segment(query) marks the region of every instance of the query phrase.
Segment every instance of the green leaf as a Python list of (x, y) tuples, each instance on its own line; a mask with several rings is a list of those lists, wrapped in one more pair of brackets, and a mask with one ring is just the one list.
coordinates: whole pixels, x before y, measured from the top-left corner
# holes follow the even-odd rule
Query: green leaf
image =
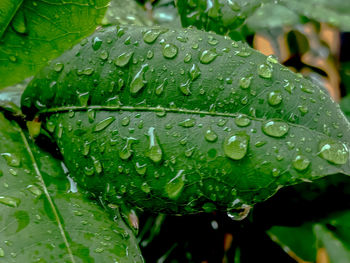
[[(45, 65), (50, 60), (56, 57), (66, 50), (74, 45), (77, 41), (93, 32), (102, 19), (109, 1), (107, 0), (94, 0), (96, 1), (83, 0), (71, 2), (58, 1), (54, 0), (40, 1), (24, 0), (14, 17), (14, 13), (19, 6), (9, 6), (8, 2), (12, 5), (21, 1), (6, 1), (0, 4), (0, 14), (4, 12), (4, 17), (0, 16), (0, 29), (7, 28), (0, 41), (0, 74), (1, 78), (0, 87), (5, 87), (16, 83), (29, 76), (33, 75)], [(5, 26), (11, 19), (11, 26)]]
[[(229, 214), (234, 218), (243, 218), (252, 204), (265, 200), (283, 186), (316, 179), (330, 174), (341, 173), (350, 174), (348, 146), (350, 140), (349, 124), (336, 103), (321, 89), (277, 63), (275, 58), (265, 56), (243, 44), (234, 42), (225, 37), (192, 29), (177, 30), (154, 27), (116, 27), (102, 30), (91, 36), (86, 44), (76, 46), (45, 68), (28, 86), (22, 97), (22, 106), (24, 113), (31, 117), (39, 114), (48, 130), (53, 134), (72, 174), (82, 186), (113, 202), (123, 200), (141, 208), (174, 213), (193, 213), (199, 211), (227, 210), (243, 208), (238, 214)], [(98, 50), (93, 49), (92, 44), (97, 38), (103, 42)], [(65, 66), (59, 71), (54, 70), (57, 64)], [(108, 58), (100, 57), (107, 52)]]
[(312, 0), (308, 1), (300, 0), (283, 0), (279, 1), (267, 0), (262, 1), (228, 0), (177, 0), (177, 6), (181, 19), (182, 25), (186, 27), (192, 25), (198, 28), (208, 31), (213, 31), (220, 34), (231, 34), (240, 27), (245, 24), (255, 31), (268, 29), (285, 26), (292, 26), (302, 22), (302, 16), (321, 22), (325, 22), (340, 28), (344, 31), (349, 31), (350, 27), (350, 18), (349, 16), (350, 6), (349, 2), (340, 0), (333, 1), (323, 0)]
[(0, 38), (1, 38), (8, 25), (9, 25), (11, 21), (15, 15), (18, 9), (21, 5), (23, 1), (24, 0), (3, 0), (0, 4)]
[(1, 238), (0, 249), (0, 261), (7, 262), (114, 262), (143, 262), (135, 238), (132, 233), (123, 222), (119, 213), (114, 222), (110, 219), (107, 213), (91, 200), (87, 200), (80, 192), (76, 192), (76, 187), (73, 181), (69, 184), (59, 161), (36, 147), (26, 137), (23, 131), (17, 124), (8, 120), (0, 112), (0, 168), (0, 234)]

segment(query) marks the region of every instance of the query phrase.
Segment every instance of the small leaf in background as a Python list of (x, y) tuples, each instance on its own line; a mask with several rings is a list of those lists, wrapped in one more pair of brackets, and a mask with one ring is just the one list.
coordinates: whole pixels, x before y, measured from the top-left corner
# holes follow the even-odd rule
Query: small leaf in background
[(37, 1), (29, 0), (24, 0), (22, 4), (18, 6), (22, 1), (6, 1), (1, 1), (0, 8), (0, 15), (3, 11), (6, 14), (0, 18), (0, 30), (5, 30), (0, 39), (0, 88), (15, 84), (25, 78), (33, 75), (44, 66), (47, 62), (61, 54), (64, 51), (72, 47), (77, 41), (93, 32), (99, 24), (105, 13), (108, 0), (102, 0), (94, 1), (82, 0), (78, 2)]
[[(337, 105), (323, 90), (277, 63), (274, 57), (266, 57), (245, 45), (221, 36), (192, 29), (176, 30), (159, 27), (131, 27), (105, 28), (88, 38), (84, 43), (67, 52), (42, 71), (29, 85), (22, 98), (22, 110), (30, 117), (40, 114), (46, 126), (55, 138), (71, 173), (82, 186), (113, 202), (123, 201), (142, 208), (173, 213), (192, 213), (200, 211), (228, 210), (231, 217), (240, 219), (251, 204), (265, 200), (283, 186), (314, 180), (323, 176), (338, 173), (350, 174), (348, 144), (350, 140), (349, 124)], [(109, 52), (109, 61), (100, 60), (101, 51)], [(65, 66), (57, 73), (55, 66), (59, 63)], [(98, 49), (93, 47), (97, 38), (101, 42)]]
[(93, 201), (89, 200), (70, 186), (62, 169), (61, 163), (28, 141), (23, 131), (17, 124), (8, 120), (0, 112), (0, 207), (1, 211), (0, 222), (0, 261), (7, 262), (109, 262), (143, 262), (135, 238), (118, 213), (114, 220), (110, 219), (107, 212), (101, 208)]

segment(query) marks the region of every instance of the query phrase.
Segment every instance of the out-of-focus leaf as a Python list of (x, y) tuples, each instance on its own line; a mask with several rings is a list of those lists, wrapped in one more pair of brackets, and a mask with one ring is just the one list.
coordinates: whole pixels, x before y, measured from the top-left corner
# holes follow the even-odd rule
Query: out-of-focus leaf
[(69, 184), (59, 161), (41, 150), (27, 140), (25, 134), (17, 124), (8, 120), (0, 112), (0, 262), (68, 262), (72, 263), (103, 262), (143, 262), (135, 238), (132, 233), (123, 222), (120, 216), (116, 217), (114, 221), (110, 219), (107, 213), (91, 200), (87, 200), (77, 189), (73, 181)]
[(180, 17), (177, 11), (177, 8), (175, 7), (174, 0), (160, 0), (155, 3), (152, 9), (152, 12), (153, 18), (156, 24), (160, 25), (167, 26), (167, 25), (173, 27), (181, 28), (181, 24)]
[(142, 6), (138, 4), (136, 0), (110, 0), (110, 4), (102, 21), (103, 26), (112, 25), (130, 25), (149, 26), (154, 24), (149, 17), (148, 13), (144, 10)]
[(350, 2), (339, 0), (334, 1), (322, 0), (312, 0), (308, 1), (300, 0), (282, 0), (278, 1), (270, 0), (257, 1), (233, 0), (177, 0), (176, 2), (183, 26), (188, 26), (192, 25), (198, 28), (208, 31), (213, 31), (220, 34), (230, 34), (246, 23), (251, 28), (256, 31), (291, 25), (302, 22), (301, 16), (321, 22), (329, 23), (345, 31), (350, 31), (350, 16), (348, 15), (350, 10)]
[[(349, 124), (337, 105), (323, 90), (277, 63), (276, 58), (264, 56), (244, 44), (234, 42), (226, 37), (191, 29), (178, 30), (155, 27), (115, 27), (102, 30), (91, 36), (85, 45), (78, 45), (53, 62), (38, 75), (28, 86), (22, 97), (22, 108), (28, 116), (40, 115), (48, 129), (54, 136), (72, 174), (84, 187), (113, 202), (125, 201), (142, 208), (173, 213), (191, 213), (203, 211), (243, 209), (233, 218), (243, 218), (250, 205), (268, 198), (283, 186), (316, 179), (334, 173), (349, 173), (349, 161), (348, 144), (350, 140)], [(98, 50), (94, 50), (91, 45), (97, 38), (103, 42)], [(54, 70), (57, 64), (65, 65), (60, 71)]]
[[(42, 1), (24, 0), (0, 40), (0, 88), (14, 84), (34, 74), (46, 64), (50, 60), (56, 57), (76, 43), (77, 41), (93, 32), (102, 19), (109, 1), (107, 0), (98, 0), (62, 1), (50, 0)], [(0, 8), (0, 15), (3, 11), (3, 1), (1, 1)], [(0, 23), (0, 28), (6, 27), (4, 23)], [(9, 15), (7, 19), (12, 19)], [(6, 0), (4, 3), (10, 2)]]

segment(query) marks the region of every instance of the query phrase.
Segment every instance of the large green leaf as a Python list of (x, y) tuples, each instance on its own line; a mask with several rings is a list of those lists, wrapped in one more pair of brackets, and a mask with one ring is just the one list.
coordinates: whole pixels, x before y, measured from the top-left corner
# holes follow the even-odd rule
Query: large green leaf
[[(100, 22), (106, 10), (109, 0), (97, 0), (61, 1), (54, 0), (42, 1), (24, 0), (20, 7), (21, 1), (1, 1), (0, 9), (0, 88), (14, 84), (29, 76), (33, 75), (45, 65), (50, 60), (56, 57), (66, 50), (72, 47), (79, 39), (92, 33)], [(1, 31), (6, 29), (2, 37)]]
[(345, 31), (350, 31), (350, 19), (349, 15), (350, 7), (350, 2), (339, 0), (334, 1), (322, 0), (312, 0), (308, 1), (300, 0), (279, 0), (281, 1), (265, 0), (261, 1), (255, 0), (251, 1), (241, 0), (177, 0), (177, 5), (183, 26), (188, 26), (193, 25), (208, 31), (211, 30), (221, 34), (231, 34), (238, 28), (246, 23), (251, 28), (255, 30), (267, 29), (284, 26), (291, 26), (302, 22), (301, 15), (317, 21), (329, 23), (340, 28)]
[[(350, 139), (349, 124), (337, 105), (323, 90), (277, 63), (275, 58), (265, 56), (243, 44), (234, 42), (224, 37), (191, 29), (181, 30), (141, 27), (116, 27), (102, 30), (91, 36), (87, 42), (76, 46), (45, 68), (28, 86), (22, 97), (22, 109), (30, 117), (39, 114), (57, 141), (69, 169), (82, 186), (101, 195), (114, 203), (123, 200), (142, 208), (177, 213), (242, 208), (266, 199), (283, 186), (311, 180), (334, 173), (350, 173), (348, 146)], [(97, 38), (103, 41), (98, 50), (94, 50), (93, 43)]]
[(0, 239), (0, 262), (7, 262), (133, 262), (143, 262), (135, 238), (118, 214), (114, 221), (109, 218), (108, 213), (92, 201), (85, 198), (81, 193), (77, 192), (73, 181), (69, 184), (60, 162), (38, 148), (28, 141), (24, 133), (18, 125), (4, 118), (4, 114), (0, 113)]

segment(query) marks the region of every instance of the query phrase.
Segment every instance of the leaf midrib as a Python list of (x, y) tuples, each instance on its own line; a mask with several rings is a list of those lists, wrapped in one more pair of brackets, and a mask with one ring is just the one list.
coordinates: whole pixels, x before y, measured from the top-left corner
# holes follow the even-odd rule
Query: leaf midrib
[(40, 171), (39, 167), (31, 149), (27, 139), (21, 128), (16, 124), (15, 125), (18, 130), (20, 134), (25, 147), (32, 163), (36, 176), (40, 182), (43, 190), (52, 210), (59, 229), (60, 233), (65, 244), (70, 258), (72, 263), (76, 263), (67, 238), (63, 228), (63, 225), (58, 215), (57, 209), (56, 208), (49, 193), (44, 180)]
[[(215, 112), (196, 110), (192, 110), (180, 108), (169, 108), (159, 107), (127, 106), (102, 106), (95, 105), (86, 107), (82, 106), (68, 106), (52, 108), (44, 110), (38, 112), (38, 115), (43, 114), (55, 113), (73, 111), (86, 111), (90, 110), (107, 111), (134, 111), (155, 112), (159, 112), (180, 113), (187, 114), (206, 115), (220, 117), (229, 117), (233, 118), (237, 117), (241, 114), (244, 114), (239, 112), (235, 113)], [(284, 122), (293, 127), (305, 129), (323, 136), (331, 137), (323, 133), (305, 126), (286, 121), (285, 119), (272, 118), (271, 120), (280, 120)], [(269, 120), (265, 118), (258, 118), (247, 115), (244, 115), (248, 118), (254, 121), (264, 122)]]

